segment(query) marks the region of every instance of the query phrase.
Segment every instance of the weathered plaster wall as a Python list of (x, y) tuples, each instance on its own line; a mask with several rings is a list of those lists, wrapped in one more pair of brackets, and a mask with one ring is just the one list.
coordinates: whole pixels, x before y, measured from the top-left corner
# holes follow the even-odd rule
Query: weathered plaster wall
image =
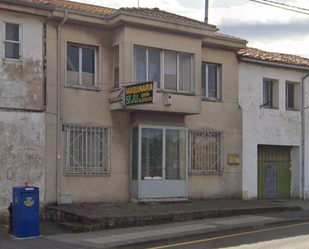
[[(257, 149), (259, 144), (264, 145), (275, 145), (294, 146), (291, 153), (292, 157), (292, 179), (291, 194), (295, 197), (300, 195), (300, 152), (299, 147), (301, 143), (301, 115), (300, 111), (292, 111), (286, 110), (285, 91), (285, 87), (286, 81), (300, 82), (304, 74), (300, 72), (276, 68), (265, 67), (246, 63), (240, 63), (239, 70), (240, 79), (239, 84), (240, 105), (243, 111), (243, 198), (248, 199), (257, 198)], [(263, 78), (278, 80), (279, 84), (278, 99), (279, 107), (275, 109), (261, 108), (263, 101)], [(306, 116), (306, 123), (309, 121)], [(308, 130), (305, 136), (308, 137)], [(307, 158), (306, 164), (309, 162)]]
[[(22, 14), (0, 10), (0, 39), (1, 43), (0, 50), (0, 107), (1, 111), (0, 116), (0, 185), (2, 190), (0, 196), (0, 214), (1, 218), (6, 218), (8, 214), (7, 208), (12, 200), (12, 187), (17, 186), (23, 186), (25, 182), (40, 188), (40, 202), (43, 203), (44, 199), (45, 132), (45, 113), (39, 113), (27, 112), (31, 109), (38, 111), (43, 110), (43, 81), (43, 43), (42, 39), (43, 23), (43, 18), (33, 17)], [(21, 28), (21, 56), (20, 61), (14, 61), (3, 58), (3, 33), (4, 22), (20, 24)]]
[(0, 199), (0, 214), (4, 217), (8, 216), (7, 208), (12, 200), (12, 187), (19, 186), (24, 186), (24, 182), (28, 182), (30, 186), (36, 186), (40, 188), (40, 202), (43, 202), (44, 198), (44, 169), (45, 159), (44, 155), (45, 139), (45, 121), (44, 114), (31, 113), (1, 112), (0, 115), (0, 147), (0, 186), (1, 190)]
[[(224, 172), (220, 175), (195, 175), (189, 176), (189, 197), (195, 199), (218, 198), (241, 198), (241, 159), (239, 165), (227, 165), (228, 154), (237, 154), (241, 156), (242, 132), (242, 116), (238, 101), (238, 63), (235, 54), (230, 51), (211, 48), (202, 48), (202, 62), (215, 63), (222, 65), (222, 101), (210, 101), (202, 100), (201, 113), (198, 115), (186, 116), (186, 123), (189, 129), (200, 129), (204, 128), (216, 130), (223, 132), (223, 158)], [(196, 82), (201, 82), (200, 75)]]
[(42, 39), (43, 25), (43, 18), (36, 18), (18, 13), (2, 11), (0, 13), (0, 42), (4, 39), (3, 27), (5, 22), (17, 24), (20, 24), (21, 30), (21, 61), (15, 61), (7, 59), (3, 59), (3, 45), (0, 49), (0, 57), (2, 62), (0, 66), (0, 106), (5, 107), (30, 109), (42, 109), (43, 103), (43, 43)]

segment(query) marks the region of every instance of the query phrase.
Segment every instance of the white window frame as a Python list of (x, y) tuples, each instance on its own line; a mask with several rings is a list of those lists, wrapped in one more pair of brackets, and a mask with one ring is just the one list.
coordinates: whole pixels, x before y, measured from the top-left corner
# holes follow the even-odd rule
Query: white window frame
[[(120, 82), (120, 45), (115, 45), (117, 46), (112, 47), (113, 55), (113, 74), (114, 88), (119, 88)], [(115, 73), (116, 68), (118, 68), (118, 75), (116, 75), (116, 71)]]
[[(13, 22), (4, 22), (3, 25), (3, 59), (6, 60), (17, 61), (21, 61), (22, 59), (22, 24)], [(19, 27), (19, 41), (15, 41), (9, 40), (6, 39), (6, 24), (11, 24), (20, 26)], [(18, 59), (12, 58), (6, 58), (5, 55), (5, 43), (10, 43), (19, 44), (19, 57)]]
[[(300, 110), (301, 106), (300, 102), (301, 96), (300, 96), (301, 94), (300, 83), (296, 82), (286, 81), (285, 88), (286, 93), (285, 94), (286, 110), (296, 110), (296, 111)], [(288, 107), (288, 100), (289, 94), (288, 89), (288, 85), (292, 85), (293, 87), (293, 107)]]
[[(66, 124), (64, 127), (66, 138), (66, 144), (65, 149), (66, 159), (65, 174), (71, 176), (100, 176), (109, 175), (111, 172), (111, 127), (100, 127), (88, 125)], [(71, 131), (75, 131), (78, 133), (76, 137), (73, 138), (73, 142), (71, 142)], [(97, 141), (102, 143), (103, 148), (97, 148)], [(98, 140), (93, 141), (93, 137), (89, 136), (89, 132)], [(95, 153), (95, 156), (92, 154), (89, 157), (89, 151), (91, 153)], [(77, 149), (74, 150), (74, 144), (77, 145)], [(90, 141), (91, 148), (87, 147), (89, 146), (88, 141)], [(86, 139), (81, 135), (86, 134)], [(108, 136), (104, 137), (105, 132)], [(104, 135), (101, 138), (101, 132)], [(98, 156), (100, 160), (96, 160)], [(73, 149), (73, 154), (70, 153)], [(90, 160), (90, 166), (88, 163)], [(101, 153), (97, 155), (96, 153)], [(79, 158), (82, 157), (82, 160)]]
[[(222, 174), (224, 170), (223, 165), (223, 132), (214, 130), (206, 129), (202, 129), (200, 130), (191, 130), (189, 133), (190, 157), (189, 174), (194, 175), (218, 175)], [(200, 146), (200, 142), (206, 137), (210, 142), (214, 143), (210, 149), (212, 150), (215, 149), (217, 154), (219, 154), (215, 156), (216, 162), (211, 158), (215, 151), (208, 151), (206, 146)]]
[[(221, 96), (221, 84), (222, 86), (221, 75), (222, 65), (213, 63), (203, 62), (202, 63), (202, 67), (205, 66), (206, 68), (204, 78), (205, 76), (205, 96), (202, 89), (202, 96), (204, 99), (217, 101), (222, 99)], [(208, 67), (210, 66), (215, 66), (217, 69), (217, 80), (216, 84), (217, 88), (216, 97), (210, 97), (209, 95), (209, 91), (208, 72)], [(203, 78), (204, 77), (201, 77), (201, 82)], [(202, 87), (202, 84), (201, 85)]]
[[(135, 76), (135, 72), (136, 66), (134, 62), (135, 50), (136, 47), (141, 47), (146, 49), (146, 63), (145, 61), (146, 69), (146, 82), (149, 81), (148, 74), (148, 61), (149, 49), (160, 51), (160, 87), (157, 88), (159, 89), (168, 92), (176, 93), (193, 94), (195, 93), (195, 81), (194, 83), (195, 75), (195, 58), (194, 54), (185, 52), (166, 50), (156, 48), (148, 47), (137, 45), (133, 45), (133, 57), (132, 55), (133, 61), (133, 68), (132, 66), (133, 74), (132, 72), (133, 77), (133, 81), (137, 83), (143, 83), (141, 82), (136, 82)], [(165, 56), (165, 52), (172, 52), (176, 53), (177, 80), (176, 91), (175, 90), (165, 89), (164, 86), (164, 68)], [(190, 91), (181, 91), (180, 88), (180, 82), (179, 73), (180, 69), (179, 67), (180, 63), (179, 62), (179, 58), (180, 54), (190, 55), (191, 59), (191, 68), (190, 66), (191, 74)]]
[[(65, 65), (66, 85), (68, 87), (90, 89), (97, 90), (99, 89), (98, 84), (99, 86), (98, 80), (100, 77), (100, 69), (99, 71), (100, 65), (100, 59), (101, 49), (100, 45), (92, 44), (88, 44), (70, 41), (66, 41), (65, 54)], [(68, 73), (67, 62), (67, 49), (70, 44), (74, 45), (78, 47), (79, 47), (79, 59), (80, 57), (79, 64), (79, 84), (73, 84), (68, 82), (67, 71)], [(81, 71), (82, 63), (82, 48), (94, 49), (94, 82), (93, 86), (87, 86), (83, 85), (82, 78), (82, 69)]]
[[(273, 108), (274, 104), (274, 95), (273, 97), (274, 91), (274, 81), (268, 79), (264, 79), (263, 82), (263, 102), (262, 106), (265, 107), (269, 108)], [(268, 98), (266, 101), (264, 98), (264, 87), (265, 83), (268, 84)]]

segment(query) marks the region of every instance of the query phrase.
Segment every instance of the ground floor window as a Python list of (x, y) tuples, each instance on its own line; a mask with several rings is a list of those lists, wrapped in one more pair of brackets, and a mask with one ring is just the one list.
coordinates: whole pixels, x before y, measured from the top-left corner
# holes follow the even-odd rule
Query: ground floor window
[[(187, 150), (187, 131), (184, 129), (175, 129), (150, 127), (140, 128), (141, 134), (141, 180), (148, 180), (158, 179), (169, 180), (186, 180)], [(134, 127), (132, 130), (132, 179), (134, 180), (138, 179), (138, 138), (138, 128)]]
[(110, 173), (110, 128), (102, 127), (87, 126), (73, 125), (65, 125), (66, 139), (66, 174), (71, 175), (105, 175)]
[(190, 131), (190, 169), (189, 174), (221, 174), (223, 171), (223, 165), (222, 161), (223, 157), (223, 151), (222, 147), (223, 143), (222, 138), (222, 134), (221, 132), (204, 129), (205, 130)]

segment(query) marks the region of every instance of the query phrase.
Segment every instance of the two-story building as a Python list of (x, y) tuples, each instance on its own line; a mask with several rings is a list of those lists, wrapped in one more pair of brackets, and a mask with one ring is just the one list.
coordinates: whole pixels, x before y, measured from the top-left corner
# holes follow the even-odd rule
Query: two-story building
[[(41, 204), (81, 202), (127, 202), (131, 200), (159, 199), (196, 199), (241, 197), (242, 189), (241, 145), (242, 141), (242, 111), (239, 107), (238, 88), (238, 68), (237, 51), (246, 45), (247, 41), (217, 33), (218, 29), (212, 25), (163, 11), (158, 9), (132, 8), (113, 9), (67, 1), (20, 0), (12, 2), (1, 0), (1, 11), (12, 13), (19, 18), (25, 14), (24, 9), (33, 12), (33, 17), (28, 13), (27, 20), (35, 19), (39, 25), (34, 33), (29, 32), (27, 39), (23, 39), (21, 43), (34, 50), (32, 56), (38, 55), (41, 59), (39, 72), (42, 86), (42, 100), (46, 107), (42, 122), (36, 125), (31, 118), (31, 129), (23, 128), (31, 139), (38, 139), (34, 130), (42, 131), (45, 136), (35, 153), (41, 152), (40, 170), (44, 173), (39, 183), (28, 176), (36, 171), (35, 165), (29, 165), (29, 174), (17, 181), (17, 175), (12, 175), (10, 188), (28, 181), (30, 185), (38, 185), (42, 191)], [(20, 25), (27, 34), (26, 21), (20, 21)], [(25, 87), (20, 89), (19, 93), (26, 94)], [(17, 86), (22, 87), (23, 82), (18, 82)], [(38, 82), (31, 78), (31, 84)], [(29, 154), (24, 148), (22, 153)], [(10, 22), (5, 17), (3, 22)]]
[(309, 106), (308, 86), (309, 82), (309, 60), (298, 56), (267, 52), (251, 48), (239, 50), (239, 86), (240, 106), (243, 111), (243, 167), (242, 171), (243, 177), (243, 199), (262, 198), (287, 198), (291, 197), (308, 198), (309, 182), (308, 176), (309, 164), (308, 153), (305, 152), (308, 147), (309, 132), (305, 125), (309, 122), (307, 107)]
[(44, 23), (47, 17), (46, 12), (42, 10), (15, 5), (13, 11), (10, 1), (1, 1), (0, 4), (0, 79), (0, 185), (1, 189), (0, 202), (0, 214), (7, 213), (7, 208), (12, 200), (12, 187), (23, 185), (28, 182), (41, 188), (41, 199), (44, 199), (45, 159), (45, 110), (46, 106), (45, 97), (45, 90), (46, 84), (44, 66)]

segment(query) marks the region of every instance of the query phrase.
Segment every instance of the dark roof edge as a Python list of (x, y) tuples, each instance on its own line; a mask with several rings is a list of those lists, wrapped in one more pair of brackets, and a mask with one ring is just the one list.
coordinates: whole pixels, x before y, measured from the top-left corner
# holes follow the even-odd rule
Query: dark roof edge
[(267, 61), (256, 59), (247, 58), (240, 55), (238, 55), (238, 57), (239, 61), (249, 63), (257, 64), (267, 66), (279, 67), (281, 68), (294, 69), (304, 71), (308, 71), (309, 73), (309, 65), (308, 67), (304, 66), (300, 66), (288, 64), (275, 62)]
[(33, 3), (29, 2), (22, 1), (16, 0), (0, 0), (0, 2), (8, 3), (9, 4), (13, 4), (29, 7), (34, 7), (38, 8), (38, 7), (42, 9), (49, 10), (55, 10), (55, 6), (50, 6), (46, 4)]

